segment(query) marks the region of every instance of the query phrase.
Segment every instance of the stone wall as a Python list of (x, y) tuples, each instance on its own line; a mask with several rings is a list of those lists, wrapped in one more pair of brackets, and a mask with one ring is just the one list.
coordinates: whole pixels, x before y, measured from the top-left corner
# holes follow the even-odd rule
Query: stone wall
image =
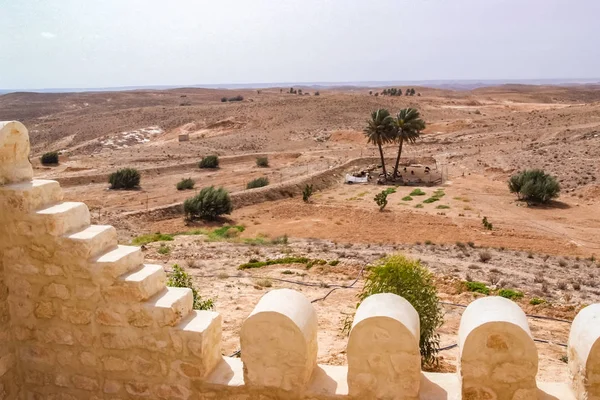
[(27, 129), (19, 123), (0, 123), (0, 344), (0, 399), (191, 399), (273, 400), (278, 399), (393, 399), (464, 400), (600, 399), (600, 304), (587, 307), (575, 319), (569, 342), (569, 365), (573, 383), (537, 383), (538, 356), (523, 310), (509, 300), (493, 297), (476, 300), (464, 311), (459, 330), (460, 357), (458, 374), (421, 373), (419, 358), (419, 317), (413, 307), (401, 297), (390, 294), (373, 295), (364, 301), (356, 312), (347, 347), (348, 366), (317, 365), (317, 318), (314, 308), (302, 294), (288, 289), (273, 290), (263, 297), (241, 327), (241, 359), (221, 356), (221, 316), (214, 312), (192, 310), (192, 292), (188, 289), (165, 287), (166, 276), (162, 266), (145, 264), (139, 247), (117, 245), (115, 228), (90, 224), (89, 211), (84, 203), (62, 201), (62, 190), (56, 181), (32, 180)]

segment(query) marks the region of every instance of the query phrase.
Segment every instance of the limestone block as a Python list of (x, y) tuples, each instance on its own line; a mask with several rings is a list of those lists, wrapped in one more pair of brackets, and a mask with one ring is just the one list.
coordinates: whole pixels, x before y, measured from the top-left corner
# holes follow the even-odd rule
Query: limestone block
[(4, 185), (10, 183), (14, 183), (31, 180), (33, 176), (33, 168), (29, 161), (30, 145), (28, 131), (24, 125), (17, 121), (0, 121), (0, 185)]
[(419, 345), (420, 331), (419, 315), (411, 304), (402, 297), (389, 293), (372, 295), (363, 301), (357, 310), (351, 331), (347, 348), (348, 364), (348, 381), (349, 395), (358, 398), (399, 399), (419, 399), (421, 366)]
[(61, 250), (64, 257), (76, 257), (84, 259), (88, 259), (100, 255), (108, 249), (113, 248), (117, 246), (117, 233), (114, 227), (107, 225), (90, 225), (79, 231), (65, 235), (61, 243)]
[(193, 294), (190, 288), (186, 288), (166, 287), (165, 289), (144, 303), (144, 307), (153, 318), (157, 325), (161, 327), (166, 326), (173, 326), (179, 323), (183, 317), (187, 316), (192, 311), (193, 303)]
[(525, 314), (516, 303), (501, 297), (487, 297), (476, 300), (467, 307), (461, 319), (458, 336), (459, 342), (459, 373), (463, 398), (476, 400), (493, 399), (504, 400), (533, 399), (537, 398), (536, 376), (538, 367), (538, 357)]
[(144, 257), (139, 247), (118, 245), (117, 247), (99, 256), (93, 260), (90, 270), (94, 281), (98, 284), (104, 286), (109, 286), (113, 284), (118, 277), (128, 272), (138, 268), (142, 265)]
[(50, 205), (61, 202), (63, 198), (63, 193), (58, 182), (50, 180), (33, 180), (11, 184), (0, 187), (0, 209), (12, 211), (3, 215), (8, 219), (13, 219), (23, 214), (30, 213)]
[(178, 361), (174, 363), (173, 368), (181, 374), (189, 378), (203, 378), (211, 372), (221, 360), (221, 340), (222, 336), (221, 317), (217, 312), (194, 310), (177, 326), (172, 331), (171, 335), (175, 348), (180, 348), (184, 355), (192, 359), (194, 371), (190, 374), (188, 369)]
[(569, 372), (572, 383), (573, 389), (578, 400), (596, 400), (600, 399), (600, 304), (593, 304), (582, 309), (573, 321), (571, 328), (568, 345), (568, 356)]
[(137, 270), (126, 274), (118, 278), (114, 285), (107, 287), (103, 289), (103, 295), (107, 301), (122, 302), (133, 302), (135, 303), (147, 300), (165, 288), (166, 276), (163, 266), (157, 265), (146, 264)]
[(288, 391), (303, 392), (316, 365), (317, 349), (317, 318), (315, 310), (308, 300), (301, 293), (288, 289), (278, 289), (270, 292), (263, 296), (248, 318), (244, 321), (241, 331), (241, 356), (244, 366), (244, 380), (247, 386), (276, 387)]
[(53, 236), (61, 236), (70, 232), (74, 232), (83, 228), (90, 224), (90, 216), (88, 207), (84, 203), (78, 202), (64, 202), (39, 210), (34, 214), (36, 223), (43, 233), (47, 233)]

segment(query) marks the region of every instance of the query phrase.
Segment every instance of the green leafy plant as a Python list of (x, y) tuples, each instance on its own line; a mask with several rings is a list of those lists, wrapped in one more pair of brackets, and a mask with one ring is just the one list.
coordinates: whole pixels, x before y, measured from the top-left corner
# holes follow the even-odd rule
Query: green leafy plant
[(559, 196), (560, 190), (560, 185), (556, 178), (546, 173), (540, 169), (533, 169), (531, 170), (525, 170), (511, 177), (508, 182), (509, 189), (511, 193), (515, 193), (518, 197), (518, 199), (537, 203), (546, 203)]
[(336, 266), (338, 265), (340, 261), (338, 260), (333, 260), (328, 263), (331, 266)]
[(413, 260), (401, 255), (395, 255), (384, 258), (371, 268), (367, 277), (365, 285), (359, 296), (361, 302), (369, 296), (378, 293), (394, 293), (406, 299), (418, 312), (420, 321), (420, 348), (422, 364), (427, 367), (438, 363), (437, 355), (439, 351), (439, 334), (435, 331), (443, 324), (443, 313), (432, 275), (418, 260)]
[(163, 243), (162, 242), (158, 250), (157, 251), (159, 254), (164, 255), (169, 254), (171, 250), (170, 247)]
[(137, 246), (143, 245), (154, 242), (163, 241), (174, 241), (174, 235), (168, 234), (162, 234), (160, 232), (152, 234), (141, 235), (133, 239), (132, 242), (133, 245), (139, 245)]
[(132, 168), (123, 168), (109, 175), (110, 189), (132, 189), (139, 186), (141, 178), (140, 173), (136, 169)]
[(269, 167), (269, 161), (267, 157), (257, 157), (256, 161), (256, 165), (259, 167), (263, 167), (264, 168)]
[(401, 199), (404, 201), (411, 201), (414, 199), (410, 196), (406, 196)]
[(173, 267), (173, 271), (168, 275), (168, 279), (166, 285), (170, 287), (188, 288), (192, 290), (193, 298), (193, 309), (198, 310), (212, 310), (214, 307), (214, 302), (212, 299), (208, 299), (204, 300), (199, 294), (197, 290), (194, 286), (191, 276), (181, 267), (180, 268), (176, 263)]
[(247, 184), (246, 189), (251, 189), (263, 187), (269, 185), (269, 181), (268, 178), (264, 177), (254, 179)]
[(184, 178), (186, 179), (183, 179), (179, 182), (176, 185), (177, 190), (186, 190), (193, 189), (195, 185), (195, 181), (193, 179), (189, 178)]
[(546, 300), (539, 298), (535, 297), (531, 299), (529, 303), (532, 305), (538, 305), (546, 303)]
[(233, 209), (229, 193), (223, 188), (219, 188), (217, 189), (212, 186), (211, 187), (203, 188), (200, 193), (193, 197), (184, 201), (184, 212), (186, 220), (192, 220), (197, 218), (204, 219), (214, 219), (224, 214), (230, 214)]
[(313, 185), (311, 184), (306, 184), (304, 188), (302, 193), (303, 199), (303, 201), (307, 203), (309, 202), (311, 197), (313, 194)]
[(435, 208), (438, 209), (450, 209), (450, 206), (446, 205), (439, 205)]
[(480, 282), (473, 281), (471, 282), (464, 282), (465, 285), (468, 291), (488, 295), (490, 294), (490, 289), (484, 283)]
[(378, 194), (374, 197), (374, 200), (379, 207), (379, 211), (383, 211), (385, 207), (386, 207), (388, 203), (387, 196), (396, 192), (394, 188), (389, 188), (384, 190)]
[(199, 168), (218, 168), (219, 166), (219, 159), (217, 155), (211, 155), (204, 157), (198, 164)]
[(59, 163), (59, 153), (57, 152), (46, 152), (48, 153), (44, 153), (40, 158), (40, 161), (42, 165), (54, 165)]
[(510, 289), (501, 289), (498, 291), (498, 295), (505, 298), (513, 300), (516, 300), (521, 298), (524, 296), (523, 292), (518, 291)]
[(431, 197), (423, 201), (423, 203), (428, 204), (439, 201), (439, 198), (437, 197)]
[(427, 194), (419, 188), (415, 189), (410, 193), (410, 196), (423, 196)]
[(421, 203), (417, 204), (416, 203), (415, 208), (424, 208), (423, 204), (419, 204)]

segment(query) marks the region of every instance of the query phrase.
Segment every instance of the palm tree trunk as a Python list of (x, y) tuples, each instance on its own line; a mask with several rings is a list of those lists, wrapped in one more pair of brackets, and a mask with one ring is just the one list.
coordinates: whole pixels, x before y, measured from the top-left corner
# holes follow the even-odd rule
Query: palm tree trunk
[(378, 142), (378, 145), (381, 159), (382, 167), (385, 179), (386, 181), (387, 179), (387, 174), (385, 166), (384, 156), (381, 142)]
[(403, 145), (403, 139), (401, 136), (400, 140), (399, 149), (396, 162), (395, 164), (394, 173), (394, 178), (395, 178), (399, 175), (397, 174), (398, 172), (399, 164), (401, 156)]

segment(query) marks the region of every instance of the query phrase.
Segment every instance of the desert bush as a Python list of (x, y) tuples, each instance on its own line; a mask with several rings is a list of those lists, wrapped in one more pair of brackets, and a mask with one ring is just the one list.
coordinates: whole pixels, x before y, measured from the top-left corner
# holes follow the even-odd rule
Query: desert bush
[(303, 201), (308, 203), (310, 200), (311, 195), (312, 197), (313, 191), (313, 186), (311, 183), (310, 185), (306, 184), (304, 188), (302, 193), (303, 197)]
[(431, 273), (417, 260), (413, 260), (400, 255), (395, 255), (383, 259), (377, 264), (371, 268), (364, 287), (359, 296), (360, 302), (371, 295), (379, 293), (394, 293), (406, 299), (418, 312), (420, 320), (420, 348), (422, 365), (437, 365), (437, 355), (439, 351), (439, 334), (435, 331), (443, 324), (443, 314), (436, 288)]
[(48, 152), (44, 154), (40, 157), (40, 161), (42, 165), (51, 165), (58, 164), (59, 162), (59, 156), (58, 152)]
[(170, 287), (188, 288), (192, 290), (193, 298), (193, 309), (198, 310), (212, 310), (214, 306), (214, 301), (210, 299), (203, 300), (194, 286), (191, 276), (181, 267), (180, 268), (176, 263), (173, 267), (173, 271), (168, 275), (168, 279), (166, 285)]
[(402, 201), (411, 201), (414, 199), (410, 196), (406, 196), (402, 198)]
[(222, 97), (221, 100), (221, 102), (227, 102), (227, 97)]
[(233, 208), (229, 194), (223, 187), (217, 189), (212, 186), (202, 189), (199, 194), (184, 201), (184, 212), (186, 220), (192, 220), (196, 218), (205, 219), (214, 219), (219, 216), (225, 214), (230, 214)]
[(269, 182), (268, 178), (264, 177), (254, 179), (247, 184), (246, 189), (251, 189), (263, 187), (268, 185), (270, 183)]
[(510, 289), (502, 289), (498, 291), (498, 295), (505, 298), (513, 300), (519, 299), (523, 297), (524, 295), (522, 292)]
[(389, 188), (384, 190), (378, 194), (374, 197), (374, 200), (379, 207), (379, 211), (383, 211), (384, 209), (387, 205), (388, 204), (387, 197), (390, 194), (395, 193), (395, 189), (391, 188)]
[(490, 253), (487, 251), (483, 251), (479, 253), (479, 258), (481, 262), (487, 262), (492, 259), (491, 253)]
[(481, 293), (479, 294), (489, 295), (490, 291), (490, 289), (484, 283), (475, 281), (468, 281), (464, 283), (468, 291), (472, 292)]
[(410, 196), (422, 196), (427, 194), (419, 188), (415, 189), (410, 193)]
[(493, 224), (488, 221), (487, 217), (484, 216), (482, 220), (482, 223), (485, 229), (490, 230), (494, 229), (493, 228)]
[(529, 304), (534, 305), (538, 305), (546, 303), (546, 301), (544, 299), (535, 297), (529, 301)]
[(567, 282), (561, 280), (557, 282), (557, 288), (561, 290), (565, 290), (567, 287)]
[(199, 163), (199, 168), (218, 168), (219, 164), (219, 160), (218, 156), (214, 155), (208, 155), (210, 156), (203, 157), (203, 158)]
[(109, 178), (110, 188), (113, 189), (131, 189), (139, 186), (140, 181), (141, 177), (139, 172), (133, 168), (123, 168), (114, 173), (110, 174)]
[(159, 254), (164, 255), (169, 254), (171, 250), (169, 246), (163, 243), (161, 243), (159, 248), (157, 251)]
[(176, 185), (177, 190), (186, 190), (193, 189), (195, 184), (195, 182), (193, 179), (189, 178), (184, 178), (186, 179), (183, 179), (179, 182)]
[(317, 90), (314, 94), (314, 96), (319, 96), (320, 94), (319, 90), (318, 92)]
[(230, 102), (243, 101), (243, 96), (239, 95), (237, 96), (228, 98), (229, 103)]
[(533, 169), (531, 170), (525, 170), (511, 177), (508, 182), (509, 190), (517, 195), (520, 200), (525, 200), (529, 202), (546, 203), (552, 199), (558, 197), (560, 190), (560, 185), (554, 177), (546, 173), (540, 169)]
[(267, 157), (257, 157), (256, 161), (256, 165), (259, 167), (269, 167), (269, 162)]

